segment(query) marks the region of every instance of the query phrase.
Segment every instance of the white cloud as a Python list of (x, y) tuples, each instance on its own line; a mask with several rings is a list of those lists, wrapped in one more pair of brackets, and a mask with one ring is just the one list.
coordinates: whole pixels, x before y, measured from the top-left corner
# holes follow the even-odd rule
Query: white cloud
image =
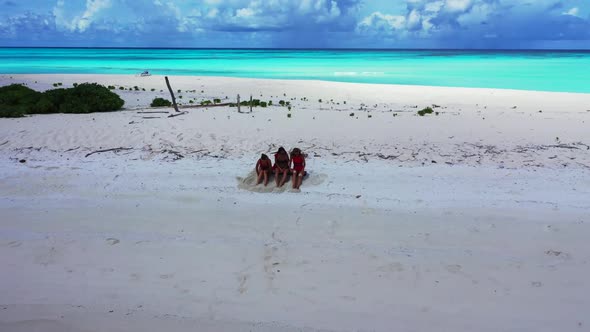
[(255, 15), (255, 11), (251, 8), (241, 8), (236, 11), (236, 17), (241, 18), (246, 18), (251, 17)]
[(111, 0), (87, 0), (84, 11), (77, 15), (72, 15), (65, 0), (58, 0), (53, 9), (53, 13), (55, 17), (56, 23), (58, 26), (66, 29), (72, 31), (85, 32), (94, 21), (97, 15), (102, 11), (112, 6)]
[(577, 16), (579, 15), (579, 9), (576, 7), (575, 7), (563, 13), (564, 15)]
[(375, 12), (361, 20), (357, 26), (357, 32), (370, 35), (377, 34), (389, 35), (393, 35), (402, 30), (405, 29), (406, 23), (406, 17), (397, 15), (390, 15), (384, 14), (380, 12)]
[(410, 30), (417, 30), (421, 28), (422, 24), (422, 17), (420, 13), (420, 12), (415, 9), (408, 14), (407, 19), (407, 28)]
[(471, 0), (446, 0), (444, 5), (445, 9), (451, 12), (460, 12), (464, 11), (468, 8), (471, 3)]

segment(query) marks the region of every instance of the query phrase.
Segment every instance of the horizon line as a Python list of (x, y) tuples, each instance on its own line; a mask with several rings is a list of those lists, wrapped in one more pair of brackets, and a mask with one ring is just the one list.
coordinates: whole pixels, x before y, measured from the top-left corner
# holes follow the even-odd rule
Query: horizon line
[(132, 49), (143, 50), (277, 50), (322, 51), (410, 51), (505, 51), (515, 52), (522, 51), (534, 51), (545, 52), (549, 51), (558, 52), (590, 52), (590, 49), (562, 49), (540, 48), (529, 49), (509, 48), (293, 48), (281, 47), (277, 48), (255, 47), (251, 48), (243, 47), (234, 48), (228, 47), (126, 47), (104, 46), (0, 46), (0, 49), (121, 49), (134, 50)]

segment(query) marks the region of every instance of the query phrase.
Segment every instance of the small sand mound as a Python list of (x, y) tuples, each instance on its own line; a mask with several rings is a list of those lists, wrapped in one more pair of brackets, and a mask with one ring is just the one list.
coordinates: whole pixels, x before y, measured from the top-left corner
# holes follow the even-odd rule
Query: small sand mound
[[(268, 185), (266, 187), (262, 184), (256, 185), (257, 177), (255, 171), (251, 171), (245, 178), (237, 177), (238, 182), (238, 188), (254, 192), (267, 193), (273, 192), (278, 193), (287, 191), (290, 192), (298, 192), (301, 190), (293, 190), (291, 187), (291, 176), (287, 177), (287, 182), (281, 188), (277, 188), (274, 179), (274, 175), (270, 176)], [(301, 186), (303, 188), (310, 186), (315, 186), (319, 185), (324, 182), (328, 175), (322, 174), (317, 174), (312, 172), (308, 172), (304, 178), (303, 182)]]

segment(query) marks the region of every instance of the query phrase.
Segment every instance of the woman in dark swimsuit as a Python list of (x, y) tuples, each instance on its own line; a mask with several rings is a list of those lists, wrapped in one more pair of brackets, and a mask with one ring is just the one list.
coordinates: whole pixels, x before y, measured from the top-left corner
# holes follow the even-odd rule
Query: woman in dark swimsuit
[[(290, 160), (289, 155), (283, 147), (279, 147), (278, 151), (275, 154), (275, 162), (274, 166), (276, 186), (278, 187), (282, 187), (286, 181), (290, 167), (289, 168)], [(282, 178), (279, 178), (279, 174), (282, 174)]]
[(292, 150), (290, 162), (293, 166), (292, 173), (292, 189), (299, 189), (302, 182), (305, 171), (305, 160), (304, 156), (299, 148), (295, 148)]
[(269, 173), (271, 171), (272, 167), (272, 163), (271, 161), (266, 154), (262, 154), (256, 165), (255, 169), (258, 176), (257, 183), (257, 185), (261, 183), (264, 179), (264, 186), (267, 186)]

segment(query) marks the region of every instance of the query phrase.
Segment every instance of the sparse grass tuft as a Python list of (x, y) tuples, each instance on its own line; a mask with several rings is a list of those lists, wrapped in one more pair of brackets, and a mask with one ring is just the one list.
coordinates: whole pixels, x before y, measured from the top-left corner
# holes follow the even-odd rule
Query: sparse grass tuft
[(427, 114), (432, 114), (434, 112), (432, 108), (431, 107), (427, 107), (423, 109), (417, 112), (417, 113), (419, 116), (423, 116)]

